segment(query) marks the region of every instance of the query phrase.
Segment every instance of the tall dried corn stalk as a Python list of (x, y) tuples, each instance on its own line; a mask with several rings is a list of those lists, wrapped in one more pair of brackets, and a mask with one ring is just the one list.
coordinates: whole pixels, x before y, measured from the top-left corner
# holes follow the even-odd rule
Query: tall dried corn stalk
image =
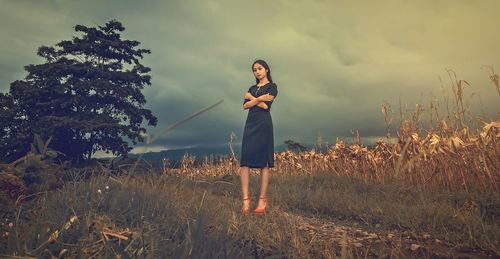
[(493, 66), (483, 66), (490, 69), (490, 79), (493, 83), (496, 88), (498, 94), (500, 97), (500, 79), (499, 75), (494, 72), (494, 70)]

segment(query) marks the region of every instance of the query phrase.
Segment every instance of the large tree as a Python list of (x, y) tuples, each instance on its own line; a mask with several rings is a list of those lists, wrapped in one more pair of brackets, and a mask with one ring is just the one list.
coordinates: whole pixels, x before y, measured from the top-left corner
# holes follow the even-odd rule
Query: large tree
[(69, 40), (64, 40), (51, 47), (43, 46), (39, 48), (37, 54), (46, 60), (43, 64), (24, 66), (28, 74), (24, 79), (11, 83), (9, 93), (0, 95), (0, 103), (5, 121), (0, 124), (0, 155), (12, 160), (24, 154), (29, 150), (34, 134), (38, 134), (44, 139), (52, 137), (51, 148), (60, 151), (73, 160), (90, 159), (93, 153), (98, 150), (110, 152), (116, 155), (126, 155), (132, 148), (129, 143), (135, 144), (144, 140), (143, 136), (146, 131), (143, 121), (155, 127), (157, 119), (149, 110), (144, 108), (146, 101), (141, 91), (146, 85), (151, 85), (150, 69), (139, 62), (149, 50), (138, 48), (139, 41), (122, 39), (120, 33), (125, 30), (121, 23), (112, 19), (103, 26), (89, 27), (77, 25), (73, 28), (81, 34)]

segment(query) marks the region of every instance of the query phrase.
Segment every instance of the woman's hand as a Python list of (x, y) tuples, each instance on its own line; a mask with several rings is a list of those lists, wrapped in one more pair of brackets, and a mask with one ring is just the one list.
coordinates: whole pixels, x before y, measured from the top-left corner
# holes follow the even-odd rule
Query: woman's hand
[(274, 98), (274, 96), (273, 96), (268, 93), (265, 94), (258, 97), (256, 98), (259, 99), (261, 101), (272, 101)]

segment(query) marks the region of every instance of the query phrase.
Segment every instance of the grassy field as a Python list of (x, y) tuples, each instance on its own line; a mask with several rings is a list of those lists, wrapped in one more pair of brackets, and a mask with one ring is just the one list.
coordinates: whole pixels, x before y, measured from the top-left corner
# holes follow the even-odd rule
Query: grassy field
[[(232, 174), (221, 177), (196, 180), (150, 171), (148, 174), (132, 177), (96, 173), (85, 180), (79, 179), (68, 180), (59, 190), (42, 193), (3, 215), (2, 233), (9, 232), (8, 236), (2, 235), (0, 253), (6, 255), (75, 258), (76, 256), (106, 258), (115, 256), (157, 258), (163, 257), (184, 258), (242, 257), (305, 258), (362, 257), (412, 257), (441, 256), (445, 257), (467, 256), (479, 258), (500, 254), (498, 217), (500, 205), (500, 195), (493, 190), (480, 189), (472, 193), (463, 191), (427, 191), (421, 187), (413, 187), (395, 182), (379, 183), (366, 182), (325, 172), (315, 172), (310, 175), (287, 176), (273, 173), (270, 185), (270, 209), (265, 216), (243, 215), (239, 212), (241, 204), (239, 178)], [(258, 190), (258, 177), (253, 175), (251, 190)]]

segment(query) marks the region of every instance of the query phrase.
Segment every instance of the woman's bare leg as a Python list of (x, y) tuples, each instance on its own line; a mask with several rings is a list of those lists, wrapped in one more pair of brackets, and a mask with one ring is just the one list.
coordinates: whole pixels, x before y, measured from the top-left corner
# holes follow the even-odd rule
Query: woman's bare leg
[(246, 199), (248, 200), (244, 200), (243, 202), (245, 209), (249, 207), (249, 202), (251, 202), (246, 198), (249, 198), (249, 167), (245, 166), (243, 166), (241, 167), (240, 168), (241, 187), (242, 193), (242, 199)]
[[(269, 167), (267, 166), (261, 169), (261, 185), (260, 194), (259, 198), (267, 198), (267, 192), (269, 180)], [(266, 201), (261, 199), (259, 199), (258, 206), (256, 207), (260, 208), (264, 207), (266, 203)]]

